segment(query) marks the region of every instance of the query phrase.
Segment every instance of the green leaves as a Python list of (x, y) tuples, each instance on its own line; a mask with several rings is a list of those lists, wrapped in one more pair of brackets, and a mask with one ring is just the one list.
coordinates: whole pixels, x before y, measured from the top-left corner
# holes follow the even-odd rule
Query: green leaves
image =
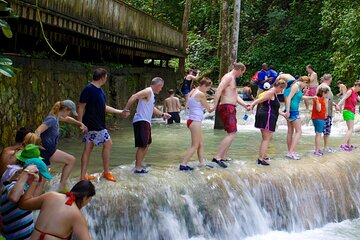
[(15, 75), (15, 74), (12, 69), (11, 64), (12, 66), (12, 60), (8, 58), (0, 57), (0, 74), (2, 74), (8, 77), (14, 77)]

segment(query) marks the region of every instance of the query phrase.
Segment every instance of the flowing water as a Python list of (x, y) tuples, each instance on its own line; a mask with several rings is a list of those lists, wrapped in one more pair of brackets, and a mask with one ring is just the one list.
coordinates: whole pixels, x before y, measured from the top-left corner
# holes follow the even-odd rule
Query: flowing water
[[(191, 141), (189, 132), (184, 121), (180, 124), (168, 126), (161, 119), (155, 119), (152, 130), (153, 141), (145, 160), (151, 173), (144, 175), (136, 175), (132, 173), (135, 150), (131, 123), (125, 121), (119, 129), (111, 132), (113, 143), (111, 162), (112, 171), (119, 181), (114, 183), (99, 178), (95, 182), (97, 194), (84, 210), (94, 239), (162, 239), (166, 240), (199, 239), (245, 239), (249, 240), (278, 239), (318, 239), (351, 240), (360, 239), (360, 221), (359, 217), (360, 205), (360, 166), (358, 157), (360, 150), (355, 150), (351, 153), (340, 151), (339, 147), (346, 127), (339, 114), (335, 117), (332, 132), (331, 145), (339, 151), (320, 157), (313, 157), (314, 131), (308, 117), (303, 112), (303, 135), (296, 150), (302, 154), (302, 160), (289, 160), (284, 157), (286, 153), (286, 122), (281, 118), (269, 148), (269, 154), (272, 159), (270, 166), (259, 166), (255, 164), (260, 136), (259, 131), (253, 127), (254, 117), (251, 113), (247, 122), (242, 119), (244, 113), (239, 111), (238, 124), (239, 132), (229, 151), (229, 155), (232, 159), (227, 169), (219, 168), (198, 168), (196, 155), (191, 163), (196, 169), (190, 172), (182, 172), (178, 170), (179, 163)], [(213, 130), (213, 121), (209, 115), (203, 123), (203, 131), (205, 142), (205, 158), (211, 159), (225, 134), (223, 130)], [(83, 146), (78, 139), (62, 140), (60, 148), (76, 156), (78, 160), (73, 174), (75, 182), (79, 173), (80, 158)], [(101, 148), (96, 148), (91, 157), (89, 172), (101, 173)], [(359, 144), (360, 138), (355, 132), (353, 139), (354, 144)], [(54, 166), (53, 170), (58, 171), (60, 166)]]

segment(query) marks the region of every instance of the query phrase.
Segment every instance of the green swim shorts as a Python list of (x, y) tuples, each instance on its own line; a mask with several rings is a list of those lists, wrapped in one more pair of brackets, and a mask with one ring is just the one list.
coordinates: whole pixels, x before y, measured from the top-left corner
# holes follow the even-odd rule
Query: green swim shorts
[(343, 119), (346, 121), (350, 120), (354, 120), (355, 118), (355, 114), (352, 112), (348, 110), (343, 110)]

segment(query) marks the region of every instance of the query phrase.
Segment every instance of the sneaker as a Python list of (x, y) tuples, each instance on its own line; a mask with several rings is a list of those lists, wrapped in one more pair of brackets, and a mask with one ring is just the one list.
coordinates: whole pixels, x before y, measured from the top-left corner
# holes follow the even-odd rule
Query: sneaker
[(300, 156), (299, 155), (295, 155), (297, 154), (293, 152), (291, 153), (287, 153), (286, 157), (291, 159), (294, 160), (299, 160), (300, 158)]
[(227, 168), (227, 166), (224, 162), (223, 160), (218, 160), (214, 158), (213, 158), (212, 162), (216, 163), (220, 166), (224, 168)]
[(111, 172), (103, 172), (102, 175), (102, 177), (109, 181), (111, 181), (116, 182), (116, 178), (113, 176)]
[(145, 174), (149, 172), (149, 170), (143, 169), (141, 170), (135, 170), (134, 173), (137, 174)]
[(340, 145), (340, 149), (346, 151), (350, 151), (353, 150), (348, 147), (350, 146), (345, 145)]
[(314, 155), (317, 156), (323, 156), (323, 154), (319, 149), (318, 151), (314, 151)]
[(194, 169), (195, 168), (190, 167), (186, 165), (180, 165), (179, 170), (182, 171), (186, 171), (190, 170), (190, 171)]
[(328, 148), (324, 148), (323, 152), (324, 150), (324, 153), (335, 153), (336, 151), (336, 150), (329, 147)]
[(357, 148), (357, 146), (353, 145), (347, 145), (349, 149), (351, 149), (352, 150)]

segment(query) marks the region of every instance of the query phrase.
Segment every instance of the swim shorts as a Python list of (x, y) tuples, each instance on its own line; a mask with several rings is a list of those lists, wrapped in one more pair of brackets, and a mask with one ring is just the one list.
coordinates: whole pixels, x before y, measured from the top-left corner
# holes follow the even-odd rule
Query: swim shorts
[(325, 120), (319, 119), (312, 119), (315, 131), (315, 133), (322, 133), (324, 129), (324, 126)]
[(135, 141), (135, 147), (145, 148), (146, 147), (152, 143), (151, 130), (150, 123), (146, 121), (137, 121), (139, 122), (134, 122), (133, 125)]
[(224, 130), (228, 133), (238, 132), (237, 131), (237, 127), (236, 110), (236, 106), (231, 104), (222, 104), (218, 106), (218, 110), (220, 117), (224, 124)]
[(290, 121), (294, 121), (301, 118), (300, 117), (299, 111), (290, 111), (290, 115), (288, 120)]
[(329, 136), (331, 132), (332, 121), (332, 117), (328, 116), (325, 120), (323, 132), (324, 136)]
[(343, 110), (343, 119), (346, 121), (350, 120), (354, 120), (355, 118), (355, 114), (352, 112), (348, 110)]
[(96, 146), (104, 144), (107, 141), (111, 140), (109, 133), (108, 133), (107, 129), (104, 129), (100, 131), (88, 131), (87, 134), (86, 132), (82, 141), (87, 143), (88, 142), (93, 142)]
[(179, 112), (167, 112), (171, 115), (171, 119), (170, 117), (167, 121), (168, 124), (172, 124), (174, 122), (176, 123), (180, 123), (180, 117)]

